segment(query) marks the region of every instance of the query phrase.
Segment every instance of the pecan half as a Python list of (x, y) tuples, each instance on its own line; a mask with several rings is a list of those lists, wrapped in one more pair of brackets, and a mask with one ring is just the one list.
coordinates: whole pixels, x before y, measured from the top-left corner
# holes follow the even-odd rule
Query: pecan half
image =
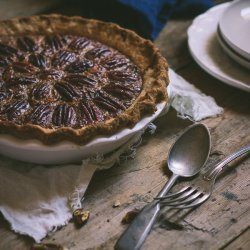
[(117, 112), (119, 110), (124, 110), (125, 108), (125, 106), (115, 98), (113, 97), (112, 97), (106, 93), (102, 92), (104, 91), (99, 91), (94, 99), (95, 103), (96, 103), (101, 107), (109, 110), (113, 112)]
[(107, 91), (109, 93), (118, 97), (120, 97), (132, 99), (134, 97), (135, 97), (134, 93), (137, 92), (139, 92), (139, 89), (132, 89), (127, 86), (120, 84), (111, 84), (104, 87), (105, 91)]
[(73, 62), (76, 58), (74, 53), (67, 51), (60, 51), (55, 57), (53, 61), (52, 60), (52, 65), (57, 67), (58, 66), (63, 66), (68, 63)]
[(73, 218), (76, 225), (80, 227), (87, 223), (87, 220), (88, 222), (90, 216), (90, 212), (82, 209), (81, 207), (80, 209), (76, 209), (73, 213)]
[(35, 43), (31, 37), (19, 37), (17, 40), (17, 44), (20, 49), (25, 51), (29, 51), (33, 52), (37, 50), (38, 48), (37, 44)]
[(6, 99), (8, 96), (7, 92), (2, 90), (0, 90), (0, 101)]
[(56, 51), (62, 48), (63, 48), (66, 43), (66, 41), (62, 36), (58, 35), (48, 35), (50, 36), (46, 36), (45, 41), (46, 45), (53, 51)]
[(40, 78), (43, 79), (52, 79), (56, 80), (61, 78), (62, 74), (62, 72), (58, 70), (54, 70), (53, 69), (49, 70), (42, 70), (39, 75)]
[(41, 68), (46, 68), (48, 66), (48, 62), (45, 56), (41, 54), (31, 54), (29, 57), (29, 62), (33, 64), (35, 66)]
[(21, 75), (19, 76), (10, 78), (7, 83), (9, 85), (27, 85), (36, 83), (38, 81), (37, 78), (33, 77), (34, 76), (25, 75)]
[(118, 69), (122, 70), (120, 69), (126, 69), (130, 64), (129, 65), (129, 60), (125, 58), (122, 58), (112, 57), (105, 60), (104, 65), (104, 67), (110, 70)]
[(65, 82), (55, 83), (55, 88), (62, 97), (67, 100), (71, 101), (80, 97), (81, 96), (81, 92), (75, 87), (70, 84), (71, 83)]
[(84, 38), (80, 37), (78, 37), (69, 44), (69, 48), (78, 50), (86, 48), (90, 43), (90, 41)]
[(5, 58), (1, 56), (0, 59), (0, 67), (4, 67), (8, 66), (8, 62), (7, 58)]
[(93, 62), (90, 61), (86, 59), (81, 59), (83, 60), (78, 60), (70, 64), (66, 69), (69, 73), (81, 73), (85, 71), (94, 66)]
[(34, 98), (40, 100), (38, 99), (43, 99), (49, 95), (51, 90), (49, 85), (46, 83), (42, 83), (35, 85), (33, 88), (31, 93)]
[(59, 126), (73, 127), (75, 125), (76, 121), (76, 113), (73, 107), (68, 105), (69, 104), (59, 104), (55, 109), (53, 114), (52, 121), (54, 125)]
[(35, 69), (32, 65), (24, 62), (13, 62), (12, 67), (15, 72), (25, 73), (29, 73), (34, 71)]
[(0, 54), (4, 56), (10, 56), (10, 57), (18, 54), (18, 53), (17, 49), (14, 48), (10, 46), (6, 45), (2, 43), (0, 43)]
[(110, 54), (111, 54), (111, 52), (108, 48), (102, 47), (98, 48), (95, 48), (88, 51), (85, 55), (85, 57), (89, 59), (100, 58), (104, 56), (106, 56)]
[(29, 103), (25, 100), (18, 100), (11, 103), (4, 109), (3, 113), (4, 113), (9, 117), (7, 118), (11, 119), (22, 114), (27, 111), (29, 107)]
[(138, 75), (133, 74), (129, 72), (121, 71), (110, 71), (108, 74), (109, 78), (112, 80), (120, 82), (124, 82), (128, 83), (130, 82), (134, 82), (138, 80)]
[(80, 109), (87, 123), (91, 123), (95, 121), (102, 121), (104, 118), (103, 114), (98, 107), (96, 107), (92, 101), (88, 100), (80, 104)]
[(39, 105), (34, 108), (31, 113), (27, 118), (30, 121), (32, 121), (32, 123), (40, 125), (45, 125), (49, 123), (50, 123), (51, 119), (52, 111), (52, 107), (48, 104), (44, 104), (46, 105)]
[(97, 80), (89, 76), (75, 74), (71, 74), (64, 78), (64, 80), (70, 83), (78, 85), (87, 85), (92, 86), (96, 84), (97, 84)]

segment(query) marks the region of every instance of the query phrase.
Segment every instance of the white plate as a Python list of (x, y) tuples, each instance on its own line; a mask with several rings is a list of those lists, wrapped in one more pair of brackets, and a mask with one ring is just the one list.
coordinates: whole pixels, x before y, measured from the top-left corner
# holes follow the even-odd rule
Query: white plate
[(250, 60), (250, 0), (241, 0), (237, 1), (234, 1), (231, 5), (226, 8), (221, 17), (218, 24), (221, 34), (226, 43), (236, 52), (246, 59)]
[(75, 162), (80, 161), (85, 158), (98, 154), (104, 154), (110, 152), (115, 149), (119, 147), (143, 129), (159, 115), (164, 108), (166, 108), (166, 103), (162, 103), (157, 105), (157, 111), (152, 115), (144, 118), (139, 122), (131, 129), (124, 129), (114, 135), (107, 137), (101, 137), (96, 139), (85, 145), (81, 146), (75, 144), (70, 142), (63, 142), (59, 144), (47, 146), (36, 140), (23, 140), (17, 139), (11, 136), (3, 135), (0, 136), (0, 153), (11, 158), (27, 162), (35, 163), (40, 164), (62, 164)]
[(208, 10), (208, 11), (194, 19), (192, 24), (188, 30), (188, 44), (191, 54), (197, 63), (206, 71), (218, 79), (230, 85), (246, 91), (250, 92), (250, 72), (246, 69), (235, 62), (226, 54), (220, 46), (218, 41), (216, 37), (217, 27), (219, 20), (224, 10), (228, 7), (230, 3), (225, 3), (216, 6)]
[[(230, 47), (229, 46), (226, 42), (222, 35), (220, 30), (218, 28), (217, 33), (217, 38), (219, 42), (219, 43), (223, 49), (227, 54), (228, 55), (234, 60), (243, 66), (250, 70), (250, 60), (247, 59), (240, 54), (238, 53)], [(249, 27), (249, 34), (250, 32), (250, 25)]]

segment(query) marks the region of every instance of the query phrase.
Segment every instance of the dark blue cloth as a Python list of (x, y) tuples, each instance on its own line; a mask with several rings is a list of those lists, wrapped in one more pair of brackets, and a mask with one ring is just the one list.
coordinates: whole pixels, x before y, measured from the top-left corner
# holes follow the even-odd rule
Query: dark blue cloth
[(117, 23), (126, 28), (132, 29), (142, 36), (149, 39), (154, 40), (169, 19), (173, 17), (188, 17), (198, 15), (214, 5), (212, 0), (91, 0), (81, 1), (82, 6), (82, 10), (85, 17), (94, 18)]
[(143, 15), (149, 21), (150, 37), (151, 39), (155, 39), (163, 27), (171, 16), (187, 16), (196, 15), (204, 11), (213, 6), (213, 0), (117, 0), (118, 2), (131, 8), (137, 11)]

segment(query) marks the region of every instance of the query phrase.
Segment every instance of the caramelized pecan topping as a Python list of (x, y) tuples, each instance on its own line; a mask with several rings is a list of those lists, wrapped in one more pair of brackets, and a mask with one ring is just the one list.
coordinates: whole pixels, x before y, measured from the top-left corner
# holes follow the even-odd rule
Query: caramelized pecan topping
[(104, 67), (105, 67), (110, 70), (111, 70), (120, 69), (118, 70), (126, 69), (130, 64), (128, 59), (126, 58), (121, 58), (111, 57), (113, 58), (108, 58), (108, 59), (104, 61)]
[(66, 69), (67, 72), (72, 73), (81, 73), (85, 71), (94, 66), (93, 62), (90, 61), (86, 59), (81, 59), (83, 60), (78, 60), (70, 64)]
[(0, 41), (0, 120), (7, 120), (20, 124), (35, 124), (47, 128), (54, 128), (67, 127), (80, 128), (84, 126), (104, 121), (122, 112), (131, 105), (140, 92), (142, 87), (142, 80), (137, 67), (131, 60), (119, 52), (100, 43), (84, 37), (70, 36), (53, 34), (45, 36), (40, 35), (11, 37), (8, 41)]
[(34, 71), (34, 67), (31, 65), (27, 63), (23, 62), (14, 62), (12, 65), (14, 71), (16, 72), (25, 73), (29, 73)]
[(99, 106), (103, 108), (107, 109), (113, 112), (119, 111), (120, 110), (124, 110), (125, 108), (125, 106), (115, 98), (114, 98), (106, 93), (99, 91), (96, 96), (94, 100), (98, 105)]
[(57, 35), (50, 35), (45, 38), (45, 42), (49, 49), (50, 49), (54, 52), (62, 48), (63, 48), (66, 43), (66, 39), (61, 36)]
[(94, 86), (96, 83), (97, 85), (97, 80), (90, 76), (81, 75), (75, 74), (71, 74), (73, 75), (68, 75), (68, 76), (64, 78), (64, 80), (69, 82), (73, 84), (79, 85), (83, 85)]
[(33, 52), (37, 50), (38, 48), (36, 44), (35, 43), (32, 38), (28, 37), (19, 37), (17, 40), (17, 44), (20, 49), (25, 51), (29, 51)]
[(46, 105), (39, 105), (35, 107), (34, 108), (28, 117), (28, 121), (33, 123), (34, 124), (41, 125), (45, 125), (50, 124), (52, 115), (52, 107), (48, 104), (44, 104)]
[(40, 78), (43, 79), (58, 80), (62, 77), (62, 72), (57, 70), (51, 69), (49, 70), (42, 70), (39, 75), (40, 75)]
[(135, 90), (137, 89), (133, 90), (127, 86), (126, 86), (122, 84), (111, 84), (106, 86), (105, 85), (105, 90), (110, 93), (118, 97), (132, 99), (134, 97), (134, 93), (138, 91)]
[(0, 101), (7, 98), (8, 96), (7, 92), (3, 90), (0, 90)]
[(104, 57), (110, 54), (111, 52), (108, 48), (102, 47), (100, 48), (95, 48), (87, 52), (85, 55), (86, 58), (92, 59)]
[(110, 71), (108, 74), (110, 79), (114, 81), (130, 83), (130, 82), (134, 82), (138, 80), (138, 76), (125, 71)]
[(52, 119), (53, 124), (57, 126), (73, 127), (75, 125), (76, 121), (76, 113), (73, 107), (68, 105), (69, 104), (59, 104), (55, 109)]
[(0, 67), (4, 67), (8, 66), (8, 62), (7, 58), (5, 58), (1, 56), (0, 57)]
[(57, 67), (59, 66), (63, 66), (68, 63), (73, 62), (75, 59), (75, 54), (71, 52), (67, 51), (60, 51), (55, 57), (52, 63), (53, 65), (53, 66)]
[(51, 90), (50, 91), (50, 86), (46, 83), (41, 83), (36, 85), (35, 85), (32, 90), (32, 94), (33, 98), (38, 100), (41, 99), (45, 98), (49, 95)]
[(75, 39), (70, 43), (69, 48), (77, 50), (81, 50), (85, 48), (90, 44), (90, 40), (87, 39), (82, 37), (79, 37)]
[(48, 61), (46, 57), (44, 55), (40, 54), (31, 54), (29, 57), (29, 62), (33, 64), (35, 66), (40, 68), (44, 68), (48, 67)]
[(6, 45), (2, 43), (0, 43), (0, 55), (5, 56), (9, 56), (11, 57), (18, 54), (18, 50), (17, 49), (12, 47), (13, 46)]
[(12, 85), (27, 85), (36, 83), (38, 81), (37, 78), (29, 75), (21, 75), (17, 77), (14, 77), (10, 78), (10, 79), (7, 83), (7, 84)]
[(92, 123), (98, 121), (102, 121), (104, 118), (103, 114), (100, 109), (96, 106), (94, 105), (92, 101), (85, 101), (80, 104), (80, 108), (82, 112), (84, 119), (86, 122), (86, 124)]
[(75, 99), (77, 99), (81, 96), (81, 92), (75, 87), (69, 83), (67, 82), (60, 82), (55, 84), (55, 87), (58, 92), (63, 98), (64, 99), (71, 101)]
[(27, 111), (27, 110), (29, 107), (29, 103), (25, 100), (18, 100), (8, 104), (6, 108), (4, 109), (3, 113), (7, 115), (9, 119), (11, 119), (15, 118), (15, 117), (20, 115)]

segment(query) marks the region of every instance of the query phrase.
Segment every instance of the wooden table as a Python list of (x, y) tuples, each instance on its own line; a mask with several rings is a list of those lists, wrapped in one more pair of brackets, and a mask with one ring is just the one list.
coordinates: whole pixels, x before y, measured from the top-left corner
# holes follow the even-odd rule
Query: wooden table
[[(141, 208), (155, 196), (169, 177), (164, 170), (168, 150), (180, 132), (191, 123), (187, 120), (178, 119), (175, 111), (171, 109), (168, 114), (156, 120), (157, 129), (155, 135), (145, 134), (142, 143), (138, 149), (136, 157), (108, 170), (97, 172), (90, 184), (84, 203), (85, 208), (91, 212), (91, 216), (87, 224), (80, 229), (76, 229), (72, 222), (44, 239), (44, 243), (58, 243), (72, 250), (95, 249), (112, 249), (116, 241), (127, 226), (121, 224), (121, 220), (127, 212), (137, 208)], [(195, 209), (176, 212), (171, 211), (162, 213), (142, 249), (250, 249), (250, 207), (249, 203), (250, 179), (250, 158), (246, 157), (242, 160), (235, 162), (222, 174), (216, 183), (215, 189), (211, 198), (201, 206)], [(224, 114), (218, 117), (201, 121), (209, 127), (212, 139), (212, 149), (209, 164), (212, 164), (242, 146), (250, 143), (250, 94), (228, 86), (215, 79), (203, 71), (194, 61), (188, 52), (186, 30), (193, 20), (174, 20), (169, 22), (155, 42), (169, 62), (170, 67), (206, 94), (214, 97), (217, 103), (224, 108)], [(12, 232), (7, 222), (0, 216), (0, 250), (27, 249), (33, 244), (33, 240), (28, 237), (18, 235)], [(116, 199), (122, 204), (115, 208), (111, 207)]]

